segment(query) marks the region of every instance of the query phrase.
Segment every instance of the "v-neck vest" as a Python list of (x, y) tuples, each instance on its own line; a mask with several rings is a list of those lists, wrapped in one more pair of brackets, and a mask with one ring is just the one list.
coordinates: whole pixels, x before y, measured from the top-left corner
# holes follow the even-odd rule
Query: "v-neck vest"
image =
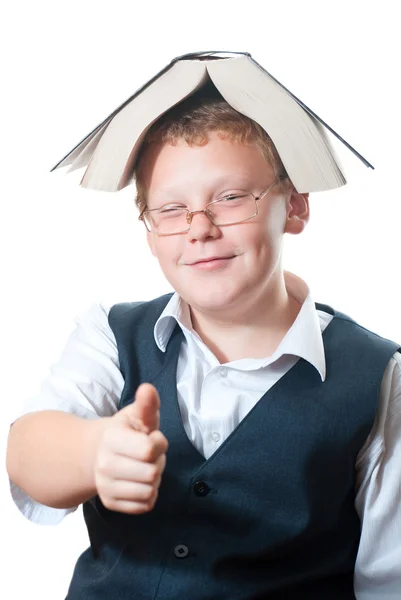
[(399, 346), (367, 330), (348, 317), (326, 305), (316, 304), (317, 308), (331, 313), (334, 317), (323, 333), (327, 372), (324, 383), (315, 368), (302, 358), (264, 395), (214, 454), (207, 461), (188, 439), (181, 419), (177, 396), (176, 373), (183, 333), (177, 323), (164, 354), (154, 342), (154, 325), (172, 295), (168, 294), (149, 302), (116, 304), (110, 310), (109, 323), (117, 342), (120, 366), (125, 382), (119, 409), (133, 402), (138, 384), (150, 381), (157, 389), (161, 398), (160, 429), (169, 441), (166, 465), (154, 510), (142, 515), (128, 515), (106, 509), (97, 495), (85, 503), (83, 509), (91, 545), (78, 559), (68, 593), (67, 600), (224, 600), (267, 599), (354, 600), (353, 574), (360, 535), (360, 523), (355, 508), (355, 465), (357, 456), (373, 426), (382, 378), (388, 362)]

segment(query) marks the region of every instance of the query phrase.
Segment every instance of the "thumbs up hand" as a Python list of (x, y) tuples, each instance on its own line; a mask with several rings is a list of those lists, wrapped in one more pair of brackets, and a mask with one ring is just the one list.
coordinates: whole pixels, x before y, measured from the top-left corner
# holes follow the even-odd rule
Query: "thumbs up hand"
[(154, 431), (158, 430), (160, 422), (159, 416), (160, 402), (159, 396), (156, 388), (152, 384), (144, 383), (139, 386), (136, 392), (135, 401), (118, 412), (115, 416), (118, 419), (123, 419), (131, 425), (134, 429), (142, 431), (148, 434)]
[(160, 420), (159, 416), (160, 400), (156, 388), (147, 382), (139, 386), (135, 395), (135, 401), (107, 419), (98, 443), (94, 465), (94, 475), (97, 492), (104, 506), (110, 510), (131, 514), (140, 514), (152, 510), (156, 501), (163, 471), (166, 463), (167, 440), (159, 430)]

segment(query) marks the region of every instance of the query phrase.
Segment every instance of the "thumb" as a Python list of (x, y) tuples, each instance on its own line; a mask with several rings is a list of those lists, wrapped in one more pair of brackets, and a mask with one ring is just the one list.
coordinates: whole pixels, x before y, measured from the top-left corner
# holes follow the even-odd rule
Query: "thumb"
[(136, 429), (148, 434), (159, 429), (160, 421), (159, 413), (160, 403), (159, 395), (157, 390), (151, 383), (142, 383), (137, 389), (134, 402), (126, 407), (122, 410), (128, 418), (131, 425)]

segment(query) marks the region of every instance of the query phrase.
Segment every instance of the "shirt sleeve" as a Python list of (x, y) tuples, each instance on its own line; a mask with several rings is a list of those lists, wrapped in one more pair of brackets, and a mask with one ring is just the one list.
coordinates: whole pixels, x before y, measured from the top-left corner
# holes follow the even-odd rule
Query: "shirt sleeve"
[[(113, 415), (117, 412), (124, 382), (119, 366), (117, 346), (113, 333), (108, 324), (108, 308), (101, 304), (93, 304), (88, 310), (75, 318), (76, 327), (70, 335), (58, 361), (51, 366), (49, 375), (43, 382), (37, 395), (28, 398), (11, 422), (28, 413), (45, 410), (58, 410), (70, 413), (83, 418), (92, 419)], [(10, 480), (10, 490), (12, 498), (20, 512), (30, 521), (40, 524), (57, 524), (68, 514), (74, 512), (78, 507), (66, 509), (58, 509), (42, 505), (34, 500)]]
[(357, 600), (376, 600), (381, 597), (390, 600), (398, 600), (401, 596), (401, 355), (397, 352), (390, 361), (384, 375), (380, 392), (378, 411), (374, 427), (357, 460), (357, 482), (359, 487), (356, 497), (356, 508), (361, 520), (361, 539), (355, 568), (354, 587)]

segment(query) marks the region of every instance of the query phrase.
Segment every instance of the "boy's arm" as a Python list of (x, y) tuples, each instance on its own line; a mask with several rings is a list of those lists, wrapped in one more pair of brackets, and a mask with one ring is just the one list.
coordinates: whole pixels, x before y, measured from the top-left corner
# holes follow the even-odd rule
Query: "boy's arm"
[(12, 425), (9, 435), (6, 462), (7, 470), (11, 481), (20, 487), (33, 499), (41, 504), (55, 508), (72, 508), (84, 502), (96, 494), (93, 470), (95, 451), (101, 433), (110, 417), (93, 420), (89, 420), (59, 411), (40, 411), (22, 416)]
[[(16, 435), (23, 444), (29, 436), (30, 449), (48, 454), (40, 459), (44, 465), (50, 457), (50, 448), (54, 440), (52, 426), (59, 428), (63, 441), (71, 434), (70, 441), (80, 436), (86, 444), (87, 437), (83, 435), (84, 431), (91, 431), (100, 426), (93, 423), (100, 421), (99, 417), (109, 417), (116, 413), (124, 382), (119, 366), (118, 353), (114, 336), (108, 324), (108, 309), (100, 304), (95, 304), (75, 319), (76, 327), (70, 335), (59, 359), (52, 367), (37, 396), (28, 399), (21, 410), (15, 410), (8, 442), (17, 448)], [(79, 501), (73, 508), (65, 509), (51, 508), (30, 496), (22, 483), (22, 477), (15, 473), (18, 467), (19, 474), (27, 463), (23, 456), (16, 457), (9, 453), (6, 461), (14, 477), (10, 477), (10, 490), (12, 498), (23, 515), (33, 522), (44, 524), (55, 524), (77, 508)], [(59, 467), (65, 469), (70, 467), (60, 451), (58, 458)], [(81, 457), (82, 445), (77, 443), (73, 450)], [(92, 489), (83, 489), (83, 496), (89, 495)], [(35, 422), (36, 433), (30, 429), (30, 424)], [(45, 440), (45, 447), (41, 450), (39, 444)], [(81, 464), (81, 474), (85, 467)], [(71, 503), (74, 494), (70, 498)]]
[(168, 442), (159, 429), (160, 398), (157, 389), (146, 382), (135, 391), (135, 400), (111, 417), (105, 417), (89, 423), (72, 415), (47, 411), (23, 417), (15, 424), (10, 433), (7, 466), (10, 476), (43, 504), (59, 508), (69, 507), (86, 501), (97, 493), (106, 508), (130, 514), (140, 514), (152, 510), (157, 499), (163, 471), (165, 467)]
[(390, 361), (383, 378), (380, 394), (378, 411), (374, 428), (358, 458), (357, 469), (359, 487), (356, 499), (356, 508), (361, 520), (361, 536), (359, 550), (355, 567), (354, 589), (357, 600), (370, 600), (374, 598), (386, 598), (386, 600), (398, 600), (401, 595), (401, 354), (397, 352)]

